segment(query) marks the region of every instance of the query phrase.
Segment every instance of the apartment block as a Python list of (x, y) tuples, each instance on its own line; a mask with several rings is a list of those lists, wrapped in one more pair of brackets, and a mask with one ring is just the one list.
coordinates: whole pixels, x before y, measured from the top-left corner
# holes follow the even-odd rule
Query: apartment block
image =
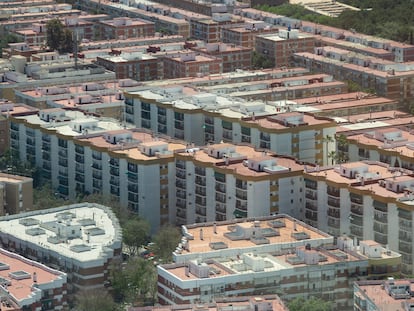
[(96, 59), (96, 64), (114, 72), (117, 79), (133, 79), (139, 81), (145, 81), (158, 79), (163, 76), (162, 67), (161, 65), (162, 61), (158, 58), (146, 53), (138, 52), (130, 52), (132, 53), (117, 51), (113, 51), (114, 55), (102, 56), (98, 56)]
[(154, 36), (155, 32), (155, 26), (153, 22), (151, 22), (139, 19), (134, 19), (126, 17), (120, 17), (110, 20), (101, 21), (98, 26), (100, 33), (101, 39), (111, 40), (112, 39), (124, 39), (140, 37), (149, 37)]
[(0, 251), (0, 260), (2, 267), (0, 273), (2, 289), (1, 290), (1, 302), (0, 306), (1, 310), (31, 311), (42, 310), (68, 310), (67, 297), (67, 275), (63, 272), (55, 270), (42, 264), (1, 248)]
[(243, 24), (239, 25), (226, 25), (221, 28), (221, 42), (226, 43), (234, 44), (240, 46), (251, 48), (255, 48), (256, 44), (256, 36), (264, 34), (277, 33), (278, 29), (267, 23), (258, 21), (247, 21)]
[(413, 79), (414, 73), (412, 63), (401, 63), (370, 57), (340, 49), (329, 47), (316, 48), (315, 53), (306, 52), (293, 54), (296, 64), (317, 72), (322, 72), (333, 75), (337, 79), (341, 80), (348, 79), (353, 81), (366, 89), (371, 89), (375, 91), (377, 95), (386, 97), (391, 99), (398, 100), (401, 104), (410, 102), (413, 91)]
[[(347, 138), (347, 142), (342, 151), (343, 151), (350, 161), (367, 160), (379, 161), (393, 167), (400, 167), (406, 169), (413, 170), (414, 166), (413, 161), (413, 148), (412, 143), (414, 137), (409, 129), (411, 118), (395, 118), (395, 124), (385, 124), (380, 128), (367, 129), (363, 131), (356, 132), (346, 131), (341, 131)], [(407, 122), (406, 128), (397, 127), (399, 123)]]
[(115, 73), (106, 70), (103, 67), (92, 64), (79, 62), (76, 69), (73, 59), (63, 57), (52, 61), (48, 60), (27, 63), (26, 58), (20, 56), (13, 64), (15, 71), (5, 71), (0, 73), (0, 97), (4, 98), (11, 101), (16, 102), (15, 89), (28, 88), (59, 86), (75, 83), (98, 82), (98, 81), (113, 80), (115, 77)]
[(190, 147), (185, 151), (176, 154), (175, 168), (176, 206), (175, 222), (179, 225), (187, 224), (229, 220), (235, 218), (256, 217), (279, 213), (288, 213), (299, 217), (299, 211), (304, 199), (302, 174), (304, 165), (297, 163), (293, 158), (279, 157), (274, 154), (255, 150), (251, 147), (223, 143), (208, 146), (202, 150)]
[(290, 66), (293, 64), (293, 56), (295, 53), (306, 52), (313, 52), (315, 45), (315, 40), (314, 36), (300, 32), (296, 29), (290, 29), (286, 30), (280, 28), (278, 34), (267, 34), (256, 36), (255, 48), (256, 52), (271, 60), (275, 67)]
[(352, 282), (358, 278), (366, 279), (369, 258), (353, 248), (344, 247), (344, 243), (340, 238), (337, 246), (333, 244), (333, 237), (326, 234), (293, 218), (280, 214), (281, 215), (259, 218), (251, 218), (222, 222), (207, 223), (182, 226), (182, 239), (174, 254), (174, 264), (158, 265), (158, 296), (160, 304), (175, 304), (208, 303), (219, 297), (263, 295), (269, 293), (277, 293), (286, 302), (298, 297), (309, 298), (313, 296), (332, 301), (336, 308), (343, 310), (352, 310)]
[(210, 43), (203, 47), (192, 47), (191, 49), (197, 52), (222, 59), (222, 72), (232, 72), (238, 69), (242, 69), (247, 70), (251, 69), (252, 65), (252, 49), (240, 46), (230, 45), (222, 43)]
[[(108, 207), (90, 203), (80, 203), (71, 205), (1, 217), (0, 222), (0, 242), (5, 249), (39, 262), (48, 267), (66, 272), (67, 276), (67, 292), (71, 297), (78, 290), (99, 289), (103, 290), (104, 284), (108, 279), (109, 275), (108, 269), (113, 259), (120, 256), (122, 240), (121, 231), (116, 217)], [(33, 272), (31, 268), (27, 272)]]
[[(10, 174), (0, 173), (0, 215), (16, 214), (27, 211), (31, 210), (33, 206), (33, 182), (32, 178)], [(13, 168), (10, 168), (10, 172), (12, 172)]]
[(400, 253), (402, 257), (401, 271), (406, 274), (411, 274), (413, 270), (413, 251), (411, 246), (412, 224), (413, 215), (411, 209), (412, 202), (411, 187), (413, 181), (412, 172), (403, 168), (391, 166), (385, 163), (370, 160), (368, 161), (347, 163), (336, 165), (331, 168), (306, 168), (304, 173), (305, 191), (304, 221), (329, 233), (338, 236), (344, 233), (358, 240), (371, 240), (386, 246), (391, 250)]
[(33, 107), (22, 104), (17, 104), (10, 102), (7, 100), (0, 101), (0, 155), (3, 155), (10, 147), (10, 124), (9, 119), (10, 115), (23, 115), (29, 113), (37, 112), (37, 109), (33, 108)]
[(223, 60), (219, 58), (200, 54), (193, 51), (182, 51), (184, 52), (176, 53), (169, 55), (165, 56), (162, 60), (163, 61), (164, 75), (164, 79), (171, 79), (187, 77), (192, 77), (203, 76), (211, 74), (217, 74), (223, 72)]
[[(337, 124), (331, 119), (313, 116), (305, 113), (288, 112), (290, 107), (269, 105), (264, 102), (246, 102), (236, 98), (230, 98), (210, 93), (194, 93), (195, 90), (177, 86), (171, 87), (160, 90), (150, 90), (134, 92), (126, 95), (126, 119), (138, 127), (144, 127), (154, 131), (201, 145), (211, 142), (216, 144), (222, 141), (233, 143), (247, 143), (256, 147), (276, 152), (281, 155), (293, 156), (301, 161), (313, 163), (326, 163), (326, 157), (323, 156), (327, 150), (327, 145), (322, 143), (322, 138), (328, 136), (334, 136)], [(330, 148), (334, 148), (333, 144)]]
[(174, 207), (175, 191), (173, 183), (168, 183), (174, 175), (174, 151), (185, 149), (185, 144), (168, 138), (163, 140), (153, 136), (150, 132), (138, 129), (132, 129), (121, 123), (88, 115), (78, 110), (49, 109), (40, 111), (38, 115), (34, 114), (22, 117), (11, 118), (12, 148), (19, 152), (21, 160), (31, 160), (41, 171), (44, 178), (51, 181), (52, 185), (58, 194), (64, 197), (73, 198), (80, 194), (97, 192), (118, 202), (125, 207), (149, 221), (154, 232), (163, 224), (169, 223), (174, 214)]
[(236, 307), (241, 311), (252, 311), (256, 310), (265, 311), (288, 311), (288, 309), (280, 298), (276, 295), (258, 295), (254, 297), (245, 296), (221, 298), (215, 298), (214, 302), (205, 304), (177, 305), (172, 305), (140, 307), (132, 307), (128, 308), (128, 311), (159, 311), (163, 310), (170, 311), (180, 310), (185, 311), (195, 311), (201, 308), (207, 308), (213, 311), (222, 311)]
[(414, 299), (412, 293), (413, 283), (413, 279), (395, 279), (390, 276), (387, 280), (377, 281), (358, 281), (354, 283), (354, 310), (359, 311), (370, 310), (374, 311), (387, 310), (393, 310), (410, 311), (414, 306)]

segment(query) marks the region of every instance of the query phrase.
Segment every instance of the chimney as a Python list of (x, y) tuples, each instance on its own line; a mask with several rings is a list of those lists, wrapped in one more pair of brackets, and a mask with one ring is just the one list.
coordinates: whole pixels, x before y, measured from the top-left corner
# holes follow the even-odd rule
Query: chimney
[(217, 225), (215, 221), (213, 225), (214, 230), (214, 234), (217, 234)]
[(203, 230), (201, 227), (200, 232), (200, 240), (204, 240), (203, 234)]
[(35, 272), (33, 272), (32, 278), (34, 283), (37, 283), (37, 273)]

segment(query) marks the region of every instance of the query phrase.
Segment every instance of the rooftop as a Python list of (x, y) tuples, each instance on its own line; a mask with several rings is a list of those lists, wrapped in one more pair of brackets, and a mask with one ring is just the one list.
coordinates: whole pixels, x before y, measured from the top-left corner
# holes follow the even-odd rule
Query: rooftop
[(117, 218), (108, 207), (92, 203), (81, 203), (44, 210), (34, 211), (15, 215), (0, 217), (0, 231), (5, 232), (16, 239), (28, 244), (32, 244), (37, 245), (31, 248), (44, 248), (67, 258), (71, 258), (75, 261), (81, 263), (104, 260), (107, 248), (112, 249), (121, 247), (121, 233)]

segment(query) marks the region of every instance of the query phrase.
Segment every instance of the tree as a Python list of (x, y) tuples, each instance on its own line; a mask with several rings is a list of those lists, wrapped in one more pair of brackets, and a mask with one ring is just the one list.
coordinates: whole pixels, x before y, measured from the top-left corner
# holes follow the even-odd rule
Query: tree
[(135, 304), (145, 304), (149, 302), (153, 303), (155, 299), (157, 290), (157, 276), (156, 269), (153, 263), (140, 257), (131, 257), (125, 264), (115, 263), (110, 267), (112, 287), (114, 291), (114, 296), (117, 301), (124, 301)]
[(337, 155), (336, 151), (332, 150), (328, 153), (327, 157), (331, 159), (331, 164), (332, 166), (335, 162), (337, 157)]
[(288, 309), (291, 311), (331, 311), (332, 309), (332, 304), (321, 299), (313, 297), (309, 299), (297, 298), (292, 301), (288, 304)]
[(275, 67), (272, 61), (267, 57), (266, 57), (259, 53), (255, 51), (252, 54), (252, 65), (254, 69), (269, 68)]
[(334, 138), (332, 136), (328, 135), (321, 139), (323, 140), (322, 141), (326, 144), (325, 153), (326, 151), (326, 166), (328, 163), (329, 149), (329, 145), (334, 142)]
[(348, 145), (349, 145), (347, 137), (343, 134), (341, 134), (336, 137), (337, 147), (337, 160), (339, 163), (343, 163), (348, 161)]
[(39, 210), (46, 209), (59, 206), (66, 205), (71, 203), (75, 203), (76, 202), (67, 201), (55, 195), (55, 192), (52, 187), (50, 183), (46, 183), (40, 187), (35, 188), (33, 192), (33, 210)]
[(47, 37), (46, 41), (49, 48), (53, 50), (57, 50), (60, 52), (73, 52), (73, 34), (69, 29), (65, 29), (63, 24), (59, 19), (55, 18), (48, 21), (46, 25), (47, 29)]
[(175, 249), (180, 241), (181, 237), (180, 229), (171, 225), (167, 225), (162, 227), (161, 227), (157, 234), (154, 236), (153, 241), (155, 243), (154, 247), (154, 251), (158, 258), (165, 262), (172, 262), (172, 254)]
[(114, 302), (112, 297), (104, 290), (89, 290), (85, 291), (80, 291), (76, 296), (75, 308), (73, 309), (76, 311), (112, 311), (116, 310), (116, 305)]
[(147, 242), (149, 238), (150, 226), (148, 222), (144, 220), (140, 219), (136, 217), (132, 217), (131, 219), (127, 221), (123, 227), (123, 241), (125, 245), (128, 249), (130, 255), (135, 256), (138, 252), (139, 248)]

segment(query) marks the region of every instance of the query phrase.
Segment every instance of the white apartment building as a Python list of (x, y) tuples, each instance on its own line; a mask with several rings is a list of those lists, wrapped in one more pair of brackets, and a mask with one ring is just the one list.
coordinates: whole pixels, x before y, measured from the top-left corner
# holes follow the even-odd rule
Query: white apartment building
[(366, 279), (369, 269), (369, 258), (375, 256), (386, 265), (401, 255), (393, 253), (387, 254), (382, 247), (374, 247), (378, 254), (374, 254), (374, 248), (368, 243), (361, 249), (354, 246), (352, 238), (338, 237), (338, 246), (334, 245), (333, 237), (288, 216), (279, 215), (267, 217), (242, 219), (228, 221), (182, 226), (182, 238), (174, 254), (174, 264), (158, 265), (158, 296), (161, 304), (178, 304), (205, 303), (212, 301), (217, 297), (256, 295), (276, 293), (287, 302), (298, 297), (307, 298), (314, 296), (333, 301), (337, 310), (352, 310), (352, 284), (357, 278)]
[(184, 224), (227, 220), (235, 218), (256, 217), (279, 213), (286, 213), (298, 217), (304, 201), (303, 180), (303, 165), (291, 158), (278, 156), (272, 153), (258, 151), (249, 146), (223, 143), (206, 146), (202, 151), (198, 148), (190, 148), (176, 154), (175, 167), (176, 211), (176, 224)]
[(336, 236), (346, 234), (358, 240), (373, 240), (402, 255), (402, 273), (410, 274), (414, 271), (412, 239), (413, 233), (413, 216), (412, 207), (414, 203), (412, 192), (414, 188), (414, 179), (411, 171), (400, 168), (392, 167), (384, 163), (372, 161), (363, 161), (337, 165), (332, 168), (322, 170), (312, 169), (305, 170), (304, 176), (305, 188), (305, 202), (303, 219), (307, 223)]
[(118, 220), (113, 212), (108, 207), (92, 203), (81, 203), (71, 205), (1, 217), (0, 222), (0, 240), (2, 247), (10, 251), (17, 253), (55, 269), (66, 272), (68, 277), (68, 294), (72, 294), (78, 290), (98, 289), (103, 287), (109, 276), (109, 266), (114, 258), (121, 256), (122, 236)]
[(292, 112), (288, 102), (284, 101), (266, 103), (262, 101), (248, 102), (240, 98), (224, 96), (217, 94), (199, 92), (192, 88), (180, 86), (171, 86), (160, 89), (147, 88), (141, 91), (126, 93), (126, 121), (140, 127), (147, 128), (153, 131), (200, 145), (219, 142), (242, 143), (250, 144), (255, 147), (277, 152), (278, 154), (292, 156), (301, 161), (323, 165), (328, 163), (327, 153), (335, 148), (334, 141), (325, 142), (324, 137), (333, 137), (337, 127), (333, 120), (321, 117), (315, 117), (305, 113)]
[(175, 166), (174, 161), (174, 150), (185, 150), (185, 144), (156, 138), (149, 134), (136, 129), (125, 129), (122, 124), (110, 119), (92, 117), (80, 111), (57, 109), (41, 110), (39, 114), (11, 117), (11, 147), (18, 152), (22, 161), (30, 161), (42, 170), (42, 175), (46, 180), (50, 180), (58, 195), (73, 198), (80, 194), (91, 193), (100, 193), (113, 199), (149, 221), (154, 231), (161, 225), (170, 222), (174, 214), (175, 184), (168, 182), (174, 179)]

